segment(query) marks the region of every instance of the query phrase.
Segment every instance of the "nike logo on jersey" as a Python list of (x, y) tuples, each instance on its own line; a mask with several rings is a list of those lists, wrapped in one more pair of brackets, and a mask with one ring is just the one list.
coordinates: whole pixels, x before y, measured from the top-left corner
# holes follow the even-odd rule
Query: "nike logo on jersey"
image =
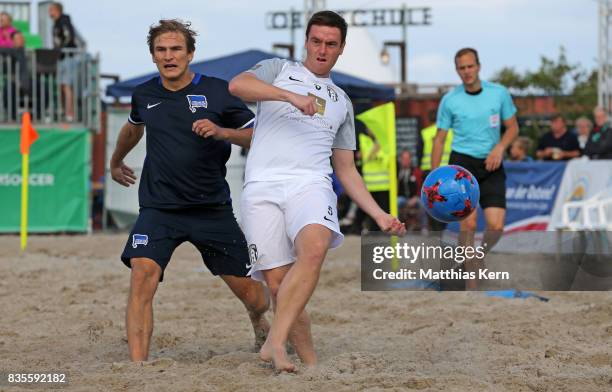
[(289, 76), (289, 80), (295, 81), (303, 83), (303, 81), (298, 79), (296, 79), (291, 76)]
[(157, 102), (159, 103), (151, 104), (147, 104), (147, 109), (150, 109), (157, 106), (161, 104), (163, 102)]
[(330, 222), (334, 223), (334, 221), (330, 219), (326, 216), (324, 216), (324, 220), (330, 221)]

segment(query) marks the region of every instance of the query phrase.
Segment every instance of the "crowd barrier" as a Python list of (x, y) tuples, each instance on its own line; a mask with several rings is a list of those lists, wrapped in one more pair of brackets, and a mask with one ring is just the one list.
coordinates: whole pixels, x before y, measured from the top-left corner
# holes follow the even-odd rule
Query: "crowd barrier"
[[(99, 126), (100, 103), (99, 94), (99, 59), (80, 49), (38, 49), (32, 50), (26, 49), (0, 48), (0, 123), (4, 125), (19, 124), (21, 112), (30, 111), (34, 123), (53, 124), (66, 121), (78, 124), (95, 131)], [(67, 118), (62, 98), (62, 85), (70, 85), (72, 89), (74, 113), (73, 119)]]

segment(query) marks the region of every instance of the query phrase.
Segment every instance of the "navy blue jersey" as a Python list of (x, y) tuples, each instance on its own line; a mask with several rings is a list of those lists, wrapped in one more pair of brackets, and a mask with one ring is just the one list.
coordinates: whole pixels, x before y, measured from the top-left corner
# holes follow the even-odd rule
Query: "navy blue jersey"
[(193, 122), (200, 119), (207, 119), (219, 126), (227, 128), (238, 128), (251, 127), (255, 115), (240, 100), (229, 93), (227, 81), (216, 78), (195, 74), (191, 84), (178, 91), (171, 91), (164, 88), (158, 76), (136, 87), (132, 95), (132, 105), (129, 122), (138, 125), (144, 124), (146, 128), (146, 156), (140, 181), (139, 194), (139, 206), (166, 209), (176, 209), (194, 206), (206, 206), (223, 204), (230, 201), (229, 186), (225, 180), (226, 164), (231, 152), (231, 143), (200, 137), (191, 130)]

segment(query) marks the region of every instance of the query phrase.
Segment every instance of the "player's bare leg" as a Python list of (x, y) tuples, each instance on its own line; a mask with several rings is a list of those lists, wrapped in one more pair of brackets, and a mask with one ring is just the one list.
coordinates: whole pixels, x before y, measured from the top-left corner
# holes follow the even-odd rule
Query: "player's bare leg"
[(295, 367), (288, 359), (286, 351), (286, 344), (291, 328), (303, 311), (317, 284), (321, 267), (332, 238), (332, 232), (324, 226), (316, 224), (311, 224), (304, 227), (297, 236), (295, 242), (297, 260), (291, 267), (283, 279), (277, 293), (276, 310), (274, 320), (267, 339), (261, 351), (262, 359), (271, 358), (277, 370), (284, 371), (294, 371)]
[(489, 207), (483, 210), (486, 222), (486, 229), (483, 236), (482, 244), (485, 248), (485, 253), (491, 250), (500, 239), (503, 233), (506, 210), (498, 207)]
[(152, 300), (158, 286), (160, 276), (162, 272), (160, 267), (153, 260), (146, 258), (133, 258), (131, 261), (131, 274), (129, 295), (126, 312), (126, 328), (130, 358), (133, 361), (146, 361), (148, 357), (149, 347), (153, 329), (153, 313)]
[(317, 358), (313, 342), (311, 331), (311, 324), (309, 316), (306, 310), (304, 309), (294, 323), (289, 333), (289, 341), (295, 350), (302, 363), (307, 367), (315, 367), (317, 363)]
[(61, 88), (63, 93), (64, 101), (64, 108), (66, 120), (70, 122), (74, 120), (74, 105), (73, 90), (71, 85), (62, 85)]
[[(460, 222), (459, 245), (462, 246), (474, 246), (474, 240), (477, 224), (477, 212), (475, 209), (470, 215)], [(477, 262), (471, 259), (464, 262), (464, 270), (470, 272), (474, 272), (478, 275), (478, 267)], [(478, 279), (468, 279), (466, 282), (466, 290), (475, 290), (478, 286)]]
[[(309, 317), (305, 309), (297, 318), (290, 331), (288, 339), (291, 344), (296, 351), (301, 360), (306, 366), (311, 367), (316, 366), (316, 355), (312, 341)], [(266, 282), (270, 290), (274, 311), (276, 312), (276, 299), (281, 282), (291, 267), (291, 265), (287, 265), (264, 271), (263, 272)], [(272, 361), (272, 355), (265, 351), (260, 353), (262, 360), (268, 361)]]
[[(271, 269), (262, 271), (264, 278), (269, 289), (274, 311), (276, 318), (277, 304), (277, 295), (282, 281), (292, 266), (292, 264), (286, 265)], [(271, 345), (266, 345), (265, 342), (260, 351), (260, 358), (267, 362), (273, 362), (276, 369), (287, 371), (294, 371), (295, 367), (289, 359), (285, 348), (274, 353)]]
[(270, 302), (268, 292), (264, 285), (250, 278), (227, 275), (221, 275), (221, 277), (233, 292), (242, 302), (246, 308), (254, 330), (255, 338), (255, 347), (259, 350), (265, 341), (270, 327), (268, 322), (264, 316), (269, 307)]

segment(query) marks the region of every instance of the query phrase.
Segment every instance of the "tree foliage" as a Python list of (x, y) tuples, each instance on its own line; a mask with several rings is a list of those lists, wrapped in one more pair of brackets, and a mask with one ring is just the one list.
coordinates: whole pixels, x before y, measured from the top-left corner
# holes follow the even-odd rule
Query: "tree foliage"
[(560, 95), (568, 93), (569, 80), (574, 80), (580, 75), (580, 66), (577, 64), (569, 64), (565, 53), (565, 49), (561, 46), (559, 55), (557, 60), (551, 59), (544, 56), (541, 57), (541, 63), (538, 70), (534, 72), (527, 72), (526, 79), (527, 83), (534, 88), (543, 92), (547, 95)]
[(514, 95), (546, 95), (554, 97), (557, 109), (567, 117), (573, 119), (581, 115), (589, 115), (592, 109), (597, 104), (597, 70), (586, 71), (579, 63), (569, 63), (564, 47), (560, 47), (558, 57), (555, 59), (542, 56), (537, 70), (533, 71), (529, 70), (523, 73), (517, 72), (513, 67), (506, 67), (494, 74), (492, 81), (505, 85)]

